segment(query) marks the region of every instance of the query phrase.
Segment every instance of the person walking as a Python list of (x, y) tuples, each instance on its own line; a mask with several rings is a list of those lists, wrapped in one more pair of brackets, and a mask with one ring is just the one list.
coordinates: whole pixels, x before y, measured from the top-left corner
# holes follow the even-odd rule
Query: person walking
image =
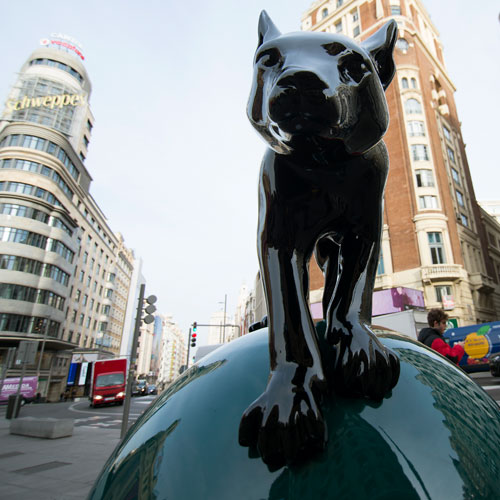
[(418, 335), (418, 340), (447, 358), (454, 363), (458, 365), (465, 352), (464, 349), (464, 341), (456, 342), (453, 347), (450, 347), (443, 338), (443, 334), (446, 329), (448, 315), (441, 309), (431, 309), (428, 314), (427, 319), (429, 326), (421, 330)]

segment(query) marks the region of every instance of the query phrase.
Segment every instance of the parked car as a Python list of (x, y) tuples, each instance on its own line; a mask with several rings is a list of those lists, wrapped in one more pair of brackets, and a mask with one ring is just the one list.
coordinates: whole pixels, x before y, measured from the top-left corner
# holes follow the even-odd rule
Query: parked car
[(148, 394), (148, 385), (146, 381), (147, 380), (138, 380), (134, 385), (132, 391), (132, 396), (144, 396)]
[(492, 376), (496, 377), (500, 377), (500, 355), (492, 356), (489, 360), (490, 371)]
[(157, 387), (156, 385), (152, 384), (148, 386), (148, 394), (152, 394), (154, 395), (158, 394)]

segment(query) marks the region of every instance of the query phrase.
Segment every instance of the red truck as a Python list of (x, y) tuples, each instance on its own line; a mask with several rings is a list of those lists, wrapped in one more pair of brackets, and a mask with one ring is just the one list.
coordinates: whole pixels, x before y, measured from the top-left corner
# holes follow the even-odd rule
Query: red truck
[(127, 358), (116, 359), (98, 360), (93, 363), (93, 367), (91, 389), (89, 397), (91, 407), (95, 407), (100, 405), (114, 403), (122, 405), (125, 398), (127, 366)]

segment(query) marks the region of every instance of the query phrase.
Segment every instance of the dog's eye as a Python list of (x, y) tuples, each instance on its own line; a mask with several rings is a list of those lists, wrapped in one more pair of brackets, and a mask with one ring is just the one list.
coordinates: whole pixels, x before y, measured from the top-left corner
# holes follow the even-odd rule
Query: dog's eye
[(339, 72), (342, 78), (345, 82), (352, 81), (359, 83), (367, 72), (370, 70), (361, 56), (356, 54), (352, 54), (342, 60), (339, 65)]
[(322, 46), (329, 55), (335, 56), (339, 54), (345, 50), (346, 48), (344, 45), (338, 42), (334, 42), (326, 44)]
[(270, 48), (259, 53), (256, 57), (256, 62), (262, 65), (267, 67), (271, 67), (277, 65), (281, 60), (281, 54), (277, 48)]

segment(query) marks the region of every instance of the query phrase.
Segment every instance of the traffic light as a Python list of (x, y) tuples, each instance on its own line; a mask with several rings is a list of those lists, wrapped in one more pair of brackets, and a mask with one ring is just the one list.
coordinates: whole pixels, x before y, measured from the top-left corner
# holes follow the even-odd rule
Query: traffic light
[(153, 322), (154, 320), (154, 316), (152, 315), (156, 310), (156, 306), (152, 305), (157, 301), (157, 296), (153, 295), (148, 296), (145, 300), (149, 305), (144, 308), (144, 312), (145, 311), (147, 315), (143, 318), (144, 323), (149, 324)]
[(191, 337), (190, 342), (191, 340), (191, 347), (195, 347), (196, 346), (197, 334), (197, 322), (194, 322), (192, 326), (192, 330)]

